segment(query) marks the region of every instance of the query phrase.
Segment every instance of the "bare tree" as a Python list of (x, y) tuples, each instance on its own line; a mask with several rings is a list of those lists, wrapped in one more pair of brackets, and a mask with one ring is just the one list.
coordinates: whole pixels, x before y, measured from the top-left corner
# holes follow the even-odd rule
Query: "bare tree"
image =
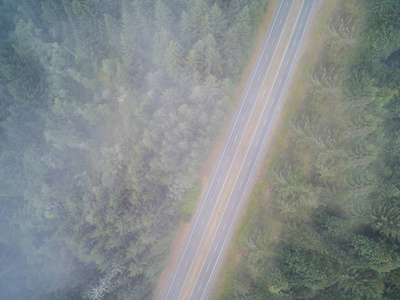
[(18, 266), (18, 259), (15, 250), (10, 248), (11, 247), (0, 247), (0, 278), (6, 275), (6, 274), (10, 272)]
[(97, 285), (91, 286), (91, 288), (86, 294), (86, 298), (89, 300), (98, 300), (103, 298), (103, 297), (106, 293), (110, 293), (109, 289), (113, 286), (112, 285), (116, 283), (115, 279), (117, 276), (122, 274), (122, 272), (123, 268), (118, 266), (116, 267), (115, 267), (102, 278), (100, 278), (99, 282)]

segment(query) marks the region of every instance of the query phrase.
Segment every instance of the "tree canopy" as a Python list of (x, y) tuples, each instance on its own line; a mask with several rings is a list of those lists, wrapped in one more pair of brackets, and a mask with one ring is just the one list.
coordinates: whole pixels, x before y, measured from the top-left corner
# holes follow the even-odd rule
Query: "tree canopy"
[(243, 67), (247, 60), (262, 16), (266, 9), (267, 0), (243, 1), (220, 1), (66, 0), (16, 1), (2, 0), (0, 4), (0, 179), (0, 299), (149, 299), (167, 258), (169, 247), (180, 220), (190, 219), (191, 208), (198, 195), (200, 168), (213, 144), (224, 121)]

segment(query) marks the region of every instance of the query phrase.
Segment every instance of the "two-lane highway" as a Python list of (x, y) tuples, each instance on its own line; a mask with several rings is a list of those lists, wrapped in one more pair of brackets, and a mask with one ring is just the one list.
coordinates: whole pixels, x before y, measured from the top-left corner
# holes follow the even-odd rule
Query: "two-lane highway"
[(258, 122), (258, 126), (252, 137), (252, 143), (249, 145), (245, 160), (243, 161), (241, 170), (237, 177), (234, 187), (229, 197), (230, 199), (225, 208), (224, 214), (220, 220), (220, 225), (214, 235), (213, 242), (210, 244), (207, 255), (202, 268), (195, 283), (192, 288), (189, 299), (204, 299), (208, 292), (216, 270), (220, 262), (225, 249), (231, 236), (235, 220), (249, 191), (253, 179), (262, 157), (273, 125), (288, 86), (289, 81), (296, 65), (305, 36), (315, 9), (317, 0), (307, 0), (302, 4), (301, 9), (295, 24), (277, 73), (274, 78), (273, 85), (267, 97), (265, 106), (262, 114)]
[[(272, 125), (275, 119), (302, 46), (317, 0), (280, 0), (249, 81), (247, 85), (229, 131), (228, 136), (220, 153), (215, 167), (195, 215), (189, 234), (179, 258), (169, 284), (162, 299), (204, 299), (207, 295), (213, 278), (227, 244), (231, 235), (235, 219), (248, 192), (266, 145)], [(290, 17), (294, 7), (300, 7), (296, 15), (296, 19), (290, 31), (290, 36), (283, 48), (281, 44), (285, 30), (290, 23)], [(234, 184), (230, 185), (229, 196), (223, 207), (223, 212), (217, 215), (217, 211), (221, 208), (221, 198), (228, 185), (228, 179), (233, 177)], [(259, 117), (249, 143), (245, 137), (248, 133), (251, 121), (255, 116)], [(267, 80), (272, 81), (272, 85), (265, 98), (262, 92)], [(240, 160), (240, 167), (238, 173), (234, 166)], [(278, 68), (271, 68), (279, 58)], [(241, 148), (245, 149), (245, 156), (239, 154)], [(257, 111), (261, 101), (263, 110)], [(280, 53), (284, 48), (284, 54)]]

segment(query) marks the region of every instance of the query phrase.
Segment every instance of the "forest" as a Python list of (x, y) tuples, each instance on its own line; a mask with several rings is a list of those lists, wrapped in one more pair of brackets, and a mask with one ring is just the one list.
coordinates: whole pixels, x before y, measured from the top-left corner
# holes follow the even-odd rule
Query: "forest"
[(302, 75), (305, 83), (296, 95), (296, 106), (285, 120), (280, 147), (265, 163), (264, 173), (251, 198), (248, 210), (241, 225), (225, 276), (219, 299), (399, 299), (400, 295), (400, 48), (400, 2), (389, 0), (339, 0), (320, 4), (322, 10), (331, 5), (330, 18), (320, 21), (323, 33), (317, 42), (321, 50), (308, 72)]
[(190, 220), (191, 207), (200, 192), (199, 171), (224, 123), (243, 69), (248, 60), (258, 29), (267, 6), (267, 0), (55, 0), (0, 0), (0, 289), (0, 299), (150, 299), (168, 255), (169, 248), (180, 221)]

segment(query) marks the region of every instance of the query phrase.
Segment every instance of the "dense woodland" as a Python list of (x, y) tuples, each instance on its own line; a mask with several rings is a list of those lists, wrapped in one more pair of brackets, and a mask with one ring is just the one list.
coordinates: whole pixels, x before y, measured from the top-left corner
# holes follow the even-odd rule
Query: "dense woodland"
[[(326, 21), (323, 38), (319, 41), (322, 49), (316, 63), (307, 75), (306, 85), (297, 96), (303, 98), (299, 103), (294, 116), (288, 119), (281, 152), (267, 164), (265, 177), (259, 185), (246, 218), (240, 230), (237, 254), (238, 261), (227, 276), (220, 299), (399, 299), (400, 295), (400, 50), (400, 1), (387, 0), (341, 0), (332, 14), (332, 18)], [(328, 0), (322, 6), (329, 5)]]
[(242, 69), (246, 63), (267, 4), (266, 0), (58, 0), (0, 0), (0, 299), (149, 299), (167, 258), (169, 247), (180, 220), (190, 218), (190, 211), (181, 211), (186, 198), (194, 199), (199, 192), (199, 170), (227, 115)]

